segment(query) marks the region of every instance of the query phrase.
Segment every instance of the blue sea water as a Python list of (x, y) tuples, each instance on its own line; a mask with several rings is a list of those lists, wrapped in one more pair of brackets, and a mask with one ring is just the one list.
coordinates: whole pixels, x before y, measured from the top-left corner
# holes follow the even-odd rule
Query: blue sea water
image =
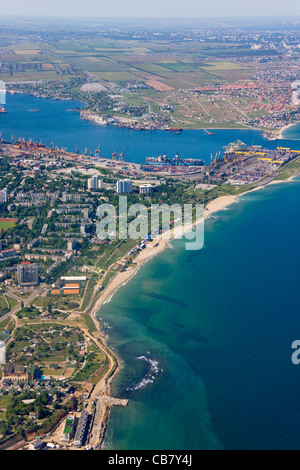
[(283, 137), (286, 139), (293, 139), (300, 140), (300, 123), (296, 124), (295, 125), (288, 128), (283, 132)]
[(122, 368), (114, 383), (113, 391), (116, 395), (131, 399), (126, 409), (113, 408), (104, 445), (110, 449), (157, 449), (161, 450), (222, 449), (300, 449), (300, 411), (298, 392), (300, 381), (300, 368), (291, 363), (292, 342), (300, 337), (299, 267), (300, 263), (299, 235), (300, 231), (300, 182), (274, 186), (248, 195), (206, 223), (204, 249), (198, 252), (185, 252), (183, 241), (173, 242), (173, 247), (144, 265), (137, 276), (115, 294), (111, 301), (100, 309), (99, 315), (108, 325), (109, 343), (121, 358)]
[[(117, 396), (130, 398), (129, 407), (112, 409), (105, 442), (106, 449), (300, 449), (300, 410), (298, 397), (300, 381), (300, 368), (291, 363), (291, 342), (300, 338), (299, 281), (300, 182), (272, 186), (245, 196), (236, 204), (214, 216), (205, 225), (205, 247), (199, 252), (185, 252), (184, 241), (173, 242), (172, 247), (145, 264), (131, 281), (116, 293), (111, 301), (101, 308), (99, 314), (109, 335), (109, 343), (116, 351), (121, 361), (122, 368), (113, 385), (113, 391)], [(179, 136), (162, 131), (142, 132), (100, 126), (80, 119), (79, 114), (73, 111), (80, 103), (43, 100), (23, 95), (8, 96), (7, 114), (0, 115), (0, 130), (5, 139), (24, 137), (74, 150), (76, 144), (82, 152), (86, 147), (95, 150), (101, 143), (101, 156), (110, 156), (112, 151), (126, 147), (126, 160), (140, 162), (147, 156), (165, 152), (206, 159), (230, 142), (240, 139), (246, 143), (274, 147), (278, 145), (300, 148), (298, 141), (267, 141), (257, 131), (217, 130), (212, 137), (201, 131), (184, 131)]]
[(67, 148), (70, 152), (75, 152), (76, 146), (82, 154), (87, 148), (88, 153), (93, 152), (100, 146), (100, 157), (111, 158), (113, 151), (121, 152), (125, 147), (125, 161), (140, 163), (144, 162), (146, 157), (162, 155), (164, 153), (173, 158), (177, 153), (182, 157), (200, 158), (210, 163), (211, 155), (223, 150), (224, 146), (239, 139), (248, 145), (262, 145), (272, 149), (280, 145), (300, 149), (300, 141), (267, 141), (260, 131), (248, 130), (231, 130), (221, 129), (215, 130), (213, 137), (201, 130), (185, 130), (179, 136), (172, 132), (160, 131), (139, 131), (111, 126), (102, 126), (92, 122), (81, 119), (79, 113), (73, 110), (83, 107), (81, 103), (70, 101), (64, 101), (43, 99), (21, 94), (13, 95), (7, 94), (6, 114), (0, 114), (0, 131), (4, 139), (8, 140), (20, 138), (33, 139), (37, 142), (41, 141), (49, 147), (53, 141), (55, 146)]

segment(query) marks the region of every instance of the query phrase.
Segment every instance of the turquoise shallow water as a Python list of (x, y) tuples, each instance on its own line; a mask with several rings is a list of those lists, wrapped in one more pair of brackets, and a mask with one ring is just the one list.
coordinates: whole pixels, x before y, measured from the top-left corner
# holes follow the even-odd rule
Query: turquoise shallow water
[(284, 131), (283, 136), (286, 139), (295, 139), (300, 140), (300, 123), (290, 127)]
[(300, 195), (300, 183), (277, 185), (247, 196), (206, 223), (205, 248), (198, 252), (185, 252), (182, 241), (174, 242), (173, 247), (144, 265), (136, 277), (114, 295), (113, 300), (100, 309), (99, 315), (106, 324), (110, 343), (122, 360), (122, 369), (114, 383), (114, 394), (131, 399), (128, 408), (112, 410), (105, 447), (115, 449), (299, 449), (300, 413), (298, 390), (300, 383), (300, 369), (291, 362), (291, 343), (300, 337), (299, 265), (300, 261), (299, 239), (300, 223), (299, 199)]

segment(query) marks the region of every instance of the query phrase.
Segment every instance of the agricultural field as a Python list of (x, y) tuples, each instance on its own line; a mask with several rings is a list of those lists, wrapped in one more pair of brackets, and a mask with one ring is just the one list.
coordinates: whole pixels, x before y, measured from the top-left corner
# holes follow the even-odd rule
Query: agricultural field
[[(182, 43), (171, 44), (152, 41), (147, 42), (114, 40), (88, 39), (83, 38), (73, 41), (26, 42), (21, 41), (0, 47), (0, 58), (3, 63), (18, 65), (18, 69), (4, 71), (0, 69), (0, 78), (8, 80), (54, 80), (58, 77), (57, 67), (77, 67), (83, 71), (94, 74), (105, 81), (121, 81), (133, 79), (137, 72), (148, 72), (150, 76), (148, 78), (155, 90), (168, 92), (171, 88), (159, 89), (156, 83), (157, 75), (167, 87), (176, 87), (176, 79), (180, 87), (185, 80), (192, 85), (207, 82), (211, 74), (219, 78), (234, 79), (239, 76), (245, 78), (254, 71), (242, 65), (227, 63), (206, 62), (208, 56), (214, 56), (229, 50), (223, 47), (211, 49), (205, 49), (201, 42), (193, 45)], [(180, 76), (175, 78), (173, 74), (177, 74)], [(168, 83), (171, 78), (173, 83)]]
[(46, 81), (58, 80), (61, 78), (66, 79), (70, 77), (70, 73), (66, 68), (70, 66), (57, 57), (50, 54), (44, 50), (39, 42), (25, 42), (21, 41), (14, 44), (11, 44), (0, 47), (0, 79), (6, 82), (35, 81), (41, 80)]
[[(169, 31), (162, 34), (134, 34), (130, 36), (128, 31), (115, 33), (113, 29), (103, 34), (95, 29), (72, 32), (71, 40), (69, 34), (56, 34), (52, 32), (48, 37), (38, 34), (36, 42), (30, 37), (13, 35), (0, 44), (0, 79), (23, 91), (51, 98), (71, 99), (84, 102), (91, 113), (119, 120), (128, 127), (138, 124), (141, 128), (160, 129), (173, 126), (188, 129), (245, 127), (273, 129), (292, 108), (289, 90), (291, 80), (295, 78), (297, 63), (291, 60), (289, 64), (280, 56), (281, 52), (275, 48), (272, 42), (261, 44), (258, 49), (253, 45), (255, 38), (252, 33), (248, 33), (248, 41), (241, 39), (245, 36), (239, 32), (227, 41), (219, 34), (210, 38), (209, 31), (198, 35), (205, 39), (193, 40), (189, 30), (180, 35), (181, 39), (172, 39), (179, 32)], [(221, 87), (225, 84), (230, 87), (226, 89), (202, 89), (206, 87)], [(246, 85), (250, 83), (257, 85), (255, 91)], [(278, 60), (282, 60), (282, 69), (277, 67)], [(274, 87), (267, 90), (271, 78)], [(275, 120), (272, 115), (280, 110)], [(185, 33), (190, 39), (184, 41)], [(200, 90), (199, 97), (193, 93)], [(242, 85), (236, 90), (235, 84)]]

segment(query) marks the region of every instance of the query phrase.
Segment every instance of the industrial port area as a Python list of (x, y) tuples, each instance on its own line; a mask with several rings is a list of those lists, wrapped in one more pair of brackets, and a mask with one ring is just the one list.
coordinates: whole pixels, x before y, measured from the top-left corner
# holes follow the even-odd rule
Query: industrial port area
[(72, 163), (92, 168), (97, 168), (132, 178), (171, 177), (175, 179), (194, 180), (202, 183), (227, 184), (238, 186), (242, 185), (257, 184), (263, 181), (270, 181), (278, 176), (279, 169), (300, 156), (300, 151), (280, 146), (274, 149), (270, 149), (257, 145), (248, 146), (240, 140), (230, 143), (222, 148), (214, 155), (210, 155), (206, 160), (191, 158), (185, 158), (178, 155), (171, 157), (165, 154), (155, 157), (146, 157), (143, 164), (126, 162), (124, 149), (120, 154), (113, 152), (111, 158), (102, 158), (97, 150), (90, 155), (68, 152), (62, 149), (54, 148), (48, 148), (43, 144), (28, 142), (23, 139), (12, 142), (1, 140), (1, 152), (12, 157), (15, 164), (21, 167), (31, 166), (36, 169), (43, 165), (59, 168), (63, 162)]

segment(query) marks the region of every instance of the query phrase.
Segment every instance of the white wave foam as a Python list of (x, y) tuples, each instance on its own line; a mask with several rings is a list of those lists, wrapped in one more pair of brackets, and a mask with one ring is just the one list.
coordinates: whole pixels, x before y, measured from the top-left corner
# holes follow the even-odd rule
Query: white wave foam
[(152, 359), (146, 356), (140, 356), (136, 359), (146, 361), (149, 366), (149, 370), (143, 379), (136, 385), (126, 390), (135, 391), (144, 388), (148, 385), (153, 383), (157, 377), (160, 372), (161, 374), (164, 370), (159, 367), (159, 362)]

